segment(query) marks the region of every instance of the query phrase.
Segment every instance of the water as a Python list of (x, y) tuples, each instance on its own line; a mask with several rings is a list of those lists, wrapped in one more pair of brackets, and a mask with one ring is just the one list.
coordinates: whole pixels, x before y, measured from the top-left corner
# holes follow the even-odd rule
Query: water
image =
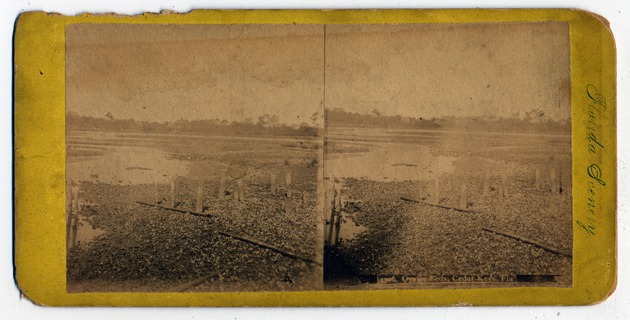
[(182, 161), (167, 158), (167, 153), (153, 148), (132, 146), (108, 146), (101, 149), (104, 153), (99, 156), (94, 156), (78, 161), (68, 161), (66, 169), (68, 179), (75, 181), (90, 181), (114, 184), (164, 183), (173, 177), (187, 174), (188, 170), (188, 165)]
[(486, 170), (490, 169), (495, 173), (512, 171), (520, 167), (527, 166), (554, 155), (566, 163), (570, 158), (570, 136), (558, 134), (520, 133), (501, 133), (477, 131), (463, 132), (439, 130), (371, 128), (329, 128), (326, 137), (325, 176), (339, 179), (348, 178), (363, 178), (379, 181), (432, 180), (446, 174), (465, 175), (471, 176), (480, 175)]
[(251, 166), (272, 163), (281, 164), (288, 156), (301, 159), (306, 151), (301, 148), (284, 148), (283, 145), (310, 146), (318, 144), (318, 140), (312, 137), (256, 137), (204, 136), (169, 134), (129, 133), (94, 131), (68, 131), (67, 136), (67, 179), (75, 181), (87, 181), (119, 184), (167, 183), (170, 179), (179, 176), (210, 179), (220, 176), (227, 170), (230, 164), (236, 162)]
[(347, 153), (334, 157), (327, 158), (325, 167), (326, 175), (338, 178), (365, 178), (377, 181), (396, 181), (425, 179), (451, 172), (455, 169), (454, 165), (455, 157), (434, 155), (428, 146), (383, 142), (373, 147), (368, 152), (356, 153)]
[(359, 234), (368, 230), (365, 226), (357, 224), (351, 216), (343, 211), (342, 216), (342, 222), (339, 233), (339, 237), (341, 241), (346, 241), (354, 239)]
[(99, 236), (105, 233), (105, 231), (101, 229), (93, 227), (84, 217), (80, 217), (79, 223), (78, 225), (76, 239), (78, 244), (84, 245), (90, 243), (94, 239)]
[(342, 178), (364, 178), (377, 181), (393, 181), (414, 180), (431, 178), (454, 171), (455, 156), (439, 155), (433, 152), (436, 143), (444, 133), (428, 130), (399, 130), (372, 128), (330, 128), (327, 133), (327, 149), (325, 171), (325, 175), (329, 177)]

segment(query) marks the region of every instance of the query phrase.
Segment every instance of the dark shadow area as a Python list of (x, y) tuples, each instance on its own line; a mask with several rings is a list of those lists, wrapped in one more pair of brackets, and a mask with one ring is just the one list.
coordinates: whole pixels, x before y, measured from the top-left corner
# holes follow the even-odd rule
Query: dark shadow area
[(324, 282), (342, 279), (349, 279), (356, 278), (359, 274), (359, 262), (353, 259), (340, 248), (336, 246), (324, 246)]

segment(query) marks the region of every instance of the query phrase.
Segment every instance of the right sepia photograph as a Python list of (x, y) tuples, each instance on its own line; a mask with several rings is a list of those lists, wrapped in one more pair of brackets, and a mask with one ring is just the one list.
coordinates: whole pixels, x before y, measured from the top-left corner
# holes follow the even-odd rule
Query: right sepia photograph
[(569, 24), (560, 22), (535, 23), (341, 25), (326, 25), (324, 39), (325, 72), (324, 79), (325, 132), (324, 137), (324, 286), (326, 290), (546, 286), (568, 287), (572, 286), (572, 205), (571, 100)]

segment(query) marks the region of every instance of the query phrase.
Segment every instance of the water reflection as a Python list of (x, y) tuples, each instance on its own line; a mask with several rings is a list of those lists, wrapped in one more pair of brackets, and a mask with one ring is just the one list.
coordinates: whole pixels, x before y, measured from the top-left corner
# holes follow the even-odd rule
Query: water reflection
[(83, 245), (89, 244), (92, 240), (101, 235), (105, 233), (105, 231), (99, 228), (96, 228), (91, 225), (85, 217), (80, 216), (79, 222), (77, 228), (76, 240), (78, 244)]
[(168, 159), (167, 154), (157, 149), (142, 147), (116, 146), (108, 146), (100, 157), (90, 157), (81, 161), (68, 161), (66, 169), (68, 179), (75, 181), (95, 181), (113, 184), (127, 184), (160, 183), (167, 181), (171, 177), (186, 174), (188, 169), (187, 164), (180, 160)]
[(365, 178), (377, 181), (395, 181), (429, 179), (443, 174), (453, 172), (455, 157), (450, 156), (434, 155), (428, 146), (393, 143), (384, 143), (377, 147), (373, 147), (368, 152), (358, 153), (345, 153), (337, 157), (326, 159), (326, 175), (341, 178)]

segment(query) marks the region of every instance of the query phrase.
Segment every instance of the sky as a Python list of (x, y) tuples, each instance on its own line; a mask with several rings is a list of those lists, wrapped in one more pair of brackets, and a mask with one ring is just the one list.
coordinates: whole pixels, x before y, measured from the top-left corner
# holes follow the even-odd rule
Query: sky
[(550, 119), (561, 120), (570, 116), (569, 43), (568, 25), (564, 23), (481, 24), (333, 25), (243, 25), (133, 25), (98, 24), (69, 25), (66, 30), (66, 68), (67, 110), (83, 115), (103, 117), (109, 112), (114, 118), (164, 122), (182, 119), (225, 119), (232, 121), (257, 120), (261, 114), (275, 114), (286, 124), (311, 123), (310, 116), (327, 108), (342, 108), (351, 112), (368, 113), (377, 108), (382, 114), (429, 118), (447, 116), (494, 116), (509, 117), (539, 108)]
[(322, 111), (323, 101), (323, 26), (265, 25), (141, 25), (83, 24), (68, 26), (66, 30), (66, 70), (67, 110), (83, 115), (103, 117), (110, 112), (114, 118), (156, 121), (223, 119), (239, 122), (251, 117), (255, 121), (265, 113), (278, 115), (281, 122), (290, 124), (311, 123), (310, 117), (313, 113)]
[(507, 117), (537, 108), (554, 120), (567, 119), (570, 115), (570, 78), (568, 25), (564, 23), (510, 23), (488, 24), (378, 25), (332, 25), (327, 27), (327, 89), (326, 105), (329, 109), (338, 107), (354, 112), (365, 113), (377, 109), (386, 114), (429, 118), (447, 116), (482, 116), (492, 114), (496, 116)]

